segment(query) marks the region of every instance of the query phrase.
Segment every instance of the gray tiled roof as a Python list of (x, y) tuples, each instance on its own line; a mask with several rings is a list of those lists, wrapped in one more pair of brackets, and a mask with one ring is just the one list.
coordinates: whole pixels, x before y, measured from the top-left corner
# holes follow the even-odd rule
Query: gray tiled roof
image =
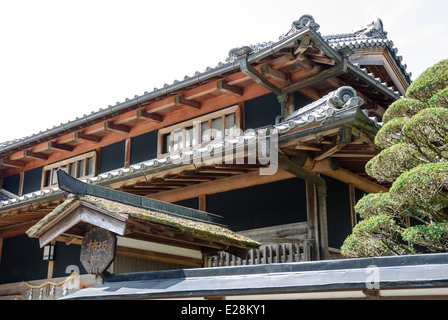
[(381, 19), (377, 19), (376, 21), (356, 31), (349, 33), (326, 35), (322, 37), (336, 50), (347, 48), (352, 50), (363, 49), (371, 49), (380, 48), (389, 49), (392, 56), (403, 73), (406, 77), (407, 81), (411, 82), (412, 73), (406, 71), (407, 65), (402, 63), (403, 57), (398, 55), (398, 50), (394, 45), (393, 41), (388, 39), (386, 30), (385, 32)]
[[(119, 168), (82, 181), (91, 184), (106, 184), (121, 180), (129, 179), (138, 175), (145, 175), (181, 165), (193, 163), (194, 159), (215, 150), (219, 150), (230, 147), (238, 148), (252, 141), (260, 135), (266, 138), (267, 132), (264, 130), (277, 129), (281, 135), (295, 128), (303, 127), (313, 122), (320, 123), (331, 120), (348, 110), (360, 107), (364, 102), (362, 99), (356, 96), (356, 92), (352, 87), (344, 86), (330, 93), (324, 97), (298, 110), (286, 118), (280, 123), (274, 124), (268, 128), (258, 128), (254, 130), (248, 130), (241, 136), (223, 140), (201, 147), (174, 155), (169, 155), (154, 159), (149, 159), (140, 163), (132, 165), (128, 168)], [(20, 205), (24, 203), (46, 198), (56, 197), (65, 193), (63, 190), (58, 187), (37, 191), (12, 199), (0, 200), (0, 209)], [(364, 121), (369, 123), (378, 130), (382, 124), (374, 117), (370, 117), (364, 112)]]
[[(97, 111), (92, 111), (90, 115), (85, 114), (81, 117), (75, 119), (32, 135), (7, 141), (0, 142), (0, 155), (9, 153), (15, 148), (23, 149), (31, 146), (34, 144), (48, 141), (54, 135), (58, 135), (76, 130), (82, 123), (93, 124), (98, 120), (121, 111), (133, 105), (137, 105), (143, 101), (149, 100), (161, 96), (165, 96), (181, 89), (200, 82), (212, 76), (221, 75), (225, 73), (234, 71), (238, 66), (234, 64), (236, 59), (231, 50), (229, 55), (225, 62), (220, 62), (214, 67), (208, 67), (202, 72), (198, 71), (192, 76), (185, 76), (183, 80), (176, 80), (171, 84), (166, 84), (161, 88), (155, 88), (150, 92), (146, 92), (142, 95), (136, 95), (133, 99), (128, 98), (123, 102), (117, 102), (115, 106), (110, 105), (106, 108), (101, 108)], [(405, 71), (406, 66), (401, 64), (401, 58), (396, 55), (397, 49), (393, 47), (392, 42), (386, 39), (387, 33), (383, 31), (378, 34), (377, 29), (382, 29), (382, 23), (379, 28), (378, 23), (353, 33), (323, 36), (323, 38), (335, 49), (347, 47), (355, 47), (358, 45), (367, 47), (378, 46), (388, 47), (395, 56), (404, 73), (411, 77)], [(247, 53), (251, 58), (260, 59), (262, 54), (271, 55), (275, 46), (283, 43), (300, 33), (300, 29), (307, 27), (317, 30), (319, 26), (310, 15), (303, 15), (301, 18), (293, 22), (292, 27), (287, 33), (281, 35), (274, 41), (247, 46), (251, 50)], [(359, 69), (390, 91), (394, 92), (393, 88), (388, 88), (386, 84), (382, 83), (379, 79), (374, 79), (373, 74), (368, 74), (367, 70)]]
[[(331, 92), (320, 99), (304, 107), (297, 110), (282, 121), (274, 126), (277, 129), (282, 133), (289, 131), (295, 128), (304, 127), (309, 124), (316, 121), (324, 121), (336, 116), (340, 113), (348, 109), (362, 106), (364, 103), (363, 99), (357, 96), (356, 92), (352, 87), (344, 86), (336, 90)], [(381, 126), (376, 117), (368, 117), (368, 114), (365, 114), (373, 126), (377, 127), (379, 129)]]
[(0, 201), (8, 201), (8, 200), (17, 198), (17, 196), (10, 192), (6, 190), (2, 189), (0, 189)]

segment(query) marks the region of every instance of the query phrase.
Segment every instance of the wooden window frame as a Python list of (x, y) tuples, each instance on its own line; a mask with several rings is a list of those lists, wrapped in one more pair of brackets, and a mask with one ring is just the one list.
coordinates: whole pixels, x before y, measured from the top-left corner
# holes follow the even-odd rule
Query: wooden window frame
[[(229, 137), (225, 135), (226, 124), (225, 120), (227, 115), (234, 114), (234, 125), (236, 133), (240, 129), (242, 129), (240, 105), (235, 105), (215, 112), (173, 125), (159, 130), (158, 133), (158, 140), (157, 153), (158, 157), (168, 156), (171, 152), (163, 152), (164, 148), (164, 136), (167, 134), (173, 134), (177, 130), (182, 129), (182, 141), (183, 145), (179, 151), (190, 151), (195, 148), (203, 147), (213, 142), (212, 139), (206, 142), (202, 143), (201, 130), (200, 126), (204, 122), (208, 122), (209, 129), (212, 128), (212, 120), (221, 118), (221, 122), (222, 138)], [(186, 139), (186, 132), (187, 128), (196, 126), (196, 130), (193, 129), (197, 136), (193, 138), (197, 142), (194, 146), (185, 147)]]
[[(53, 180), (56, 170), (65, 166), (68, 168), (71, 164), (75, 164), (75, 172), (74, 176), (78, 179), (84, 179), (96, 176), (97, 170), (97, 155), (96, 151), (92, 151), (87, 153), (80, 155), (67, 159), (45, 166), (42, 171), (41, 190), (47, 189), (57, 186), (51, 183)], [(78, 177), (78, 163), (84, 160), (83, 169), (84, 175)], [(90, 174), (86, 175), (87, 169), (87, 159), (89, 159), (92, 158), (92, 170)], [(46, 186), (47, 174), (48, 171), (50, 171), (49, 179), (49, 184)]]

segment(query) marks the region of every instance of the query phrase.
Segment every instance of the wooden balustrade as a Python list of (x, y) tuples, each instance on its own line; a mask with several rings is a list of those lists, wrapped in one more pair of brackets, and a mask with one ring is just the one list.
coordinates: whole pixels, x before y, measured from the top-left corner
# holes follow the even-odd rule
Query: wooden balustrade
[(303, 240), (303, 241), (292, 243), (284, 243), (266, 244), (257, 249), (252, 249), (247, 255), (246, 259), (242, 259), (224, 252), (221, 252), (211, 257), (211, 261), (210, 266), (213, 267), (227, 266), (244, 265), (251, 265), (294, 262), (309, 261), (311, 260), (311, 250), (312, 240)]

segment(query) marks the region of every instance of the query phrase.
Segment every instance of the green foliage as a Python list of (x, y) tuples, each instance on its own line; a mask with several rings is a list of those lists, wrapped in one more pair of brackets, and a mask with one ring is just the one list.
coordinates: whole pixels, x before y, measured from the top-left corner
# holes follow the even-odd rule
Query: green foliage
[(354, 227), (353, 232), (345, 241), (341, 248), (341, 252), (344, 256), (353, 258), (358, 257), (371, 257), (385, 255), (397, 255), (415, 252), (412, 247), (402, 243), (400, 234), (401, 230), (393, 218), (385, 214), (382, 214), (370, 217), (369, 219), (363, 220)]
[(407, 117), (401, 117), (399, 118), (395, 118), (388, 122), (380, 129), (375, 138), (375, 143), (378, 147), (383, 148), (387, 148), (392, 146), (400, 142), (403, 138), (402, 129), (407, 122), (411, 119)]
[(388, 193), (367, 194), (355, 205), (355, 210), (363, 220), (355, 226), (352, 233), (345, 241), (341, 249), (342, 254), (347, 257), (365, 257), (398, 254), (416, 254), (415, 246), (419, 246), (426, 252), (448, 252), (448, 60), (444, 60), (426, 70), (408, 89), (406, 97), (397, 101), (390, 106), (383, 118), (384, 125), (375, 138), (375, 144), (383, 150), (366, 164), (366, 172), (380, 182), (393, 183)]
[(428, 103), (429, 103), (430, 107), (437, 108), (448, 108), (448, 87), (442, 90), (441, 90), (437, 93), (430, 99)]
[(355, 206), (355, 210), (360, 216), (363, 219), (379, 215), (383, 213), (387, 213), (388, 214), (395, 211), (399, 207), (400, 203), (395, 201), (390, 197), (388, 193), (374, 193), (365, 195), (359, 200)]
[(396, 101), (390, 105), (384, 114), (382, 119), (384, 123), (386, 123), (395, 118), (409, 117), (409, 118), (413, 116), (423, 109), (427, 108), (427, 104), (415, 99), (403, 98)]
[(405, 205), (423, 208), (428, 212), (429, 217), (433, 220), (437, 221), (447, 219), (442, 212), (448, 205), (448, 163), (445, 162), (420, 165), (402, 174), (393, 184), (389, 192), (392, 198), (400, 200)]
[(424, 71), (416, 80), (412, 82), (408, 88), (406, 93), (406, 97), (419, 100), (423, 102), (427, 102), (439, 91), (445, 89), (448, 85), (448, 58), (438, 63)]
[(402, 234), (403, 240), (428, 248), (432, 252), (448, 252), (448, 224), (447, 220), (442, 222), (438, 222), (432, 223), (428, 225), (419, 225), (408, 228), (404, 230)]
[(431, 150), (441, 157), (445, 157), (447, 149), (446, 140), (448, 133), (448, 109), (438, 108), (428, 108), (421, 111), (413, 117), (403, 126), (402, 133), (406, 140), (410, 141), (417, 147), (421, 148), (425, 147)]
[(369, 161), (366, 166), (366, 173), (380, 182), (393, 182), (403, 173), (421, 164), (428, 163), (427, 157), (423, 155), (411, 145), (407, 143), (399, 143), (381, 151), (380, 153)]

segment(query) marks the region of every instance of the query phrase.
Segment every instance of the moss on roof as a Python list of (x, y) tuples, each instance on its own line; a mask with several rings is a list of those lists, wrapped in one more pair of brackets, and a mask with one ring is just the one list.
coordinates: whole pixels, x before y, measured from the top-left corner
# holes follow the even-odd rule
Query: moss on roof
[(26, 234), (31, 238), (35, 237), (36, 233), (45, 225), (49, 223), (61, 213), (61, 212), (70, 207), (77, 204), (78, 197), (69, 197), (68, 199), (58, 206), (51, 212), (45, 216), (38, 222), (26, 231)]
[(62, 212), (70, 207), (79, 203), (86, 203), (115, 214), (126, 214), (134, 218), (163, 225), (194, 236), (212, 241), (224, 243), (231, 245), (248, 248), (256, 248), (260, 246), (260, 243), (230, 230), (222, 226), (200, 221), (184, 218), (166, 213), (156, 211), (123, 204), (118, 202), (108, 200), (101, 198), (88, 195), (77, 196), (71, 197), (64, 202), (47, 215), (35, 225), (26, 232), (29, 237), (35, 236), (37, 231), (45, 225), (50, 222)]

